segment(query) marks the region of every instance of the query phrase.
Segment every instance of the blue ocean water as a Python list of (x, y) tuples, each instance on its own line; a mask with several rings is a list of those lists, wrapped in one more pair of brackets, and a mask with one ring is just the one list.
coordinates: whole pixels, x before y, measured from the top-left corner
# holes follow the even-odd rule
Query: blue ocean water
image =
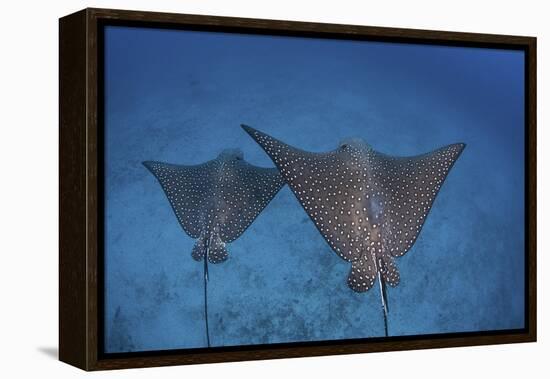
[[(451, 171), (440, 192), (414, 247), (397, 262), (402, 281), (397, 288), (388, 288), (388, 327), (391, 336), (523, 328), (524, 324), (524, 101), (523, 52), (506, 50), (212, 33), (108, 26), (105, 32), (105, 352), (121, 352), (206, 347), (203, 307), (203, 265), (190, 258), (194, 240), (182, 231), (158, 182), (140, 162), (150, 160), (192, 165), (215, 158), (224, 148), (241, 148), (248, 163), (271, 168), (273, 162), (239, 126), (243, 122), (299, 148), (312, 151), (330, 151), (345, 137), (361, 137), (379, 151), (394, 155), (417, 155), (457, 141), (468, 145)], [(242, 236), (228, 246), (230, 258), (223, 264), (209, 266), (208, 308), (211, 346), (221, 346), (376, 337), (385, 334), (378, 288), (359, 295), (346, 286), (349, 264), (333, 253), (286, 185)]]

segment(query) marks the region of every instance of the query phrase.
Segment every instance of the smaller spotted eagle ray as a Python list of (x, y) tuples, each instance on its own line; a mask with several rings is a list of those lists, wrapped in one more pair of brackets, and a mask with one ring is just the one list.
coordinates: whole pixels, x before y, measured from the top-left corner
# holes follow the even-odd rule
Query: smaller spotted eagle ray
[(223, 262), (228, 259), (227, 245), (240, 237), (284, 185), (284, 181), (276, 168), (264, 168), (251, 165), (244, 160), (243, 153), (238, 149), (226, 149), (220, 153), (218, 157), (202, 164), (189, 166), (150, 161), (143, 162), (144, 166), (156, 177), (162, 187), (179, 223), (185, 232), (196, 241), (191, 254), (195, 261), (204, 261), (204, 307), (207, 344), (210, 348), (210, 340), (208, 328), (207, 294), (208, 262), (215, 264)]
[(465, 147), (463, 143), (452, 144), (422, 155), (407, 157), (394, 157), (376, 151), (360, 138), (342, 141), (337, 149), (326, 153), (312, 153), (295, 148), (250, 127), (242, 125), (245, 131), (260, 145), (273, 161), (287, 183), (328, 244), (343, 259), (352, 264), (347, 281), (348, 287), (357, 292), (367, 292), (378, 280), (383, 308), (385, 335), (388, 336), (386, 283), (395, 288), (401, 279), (394, 259), (402, 256), (411, 249), (419, 234), (438, 192), (451, 168)]

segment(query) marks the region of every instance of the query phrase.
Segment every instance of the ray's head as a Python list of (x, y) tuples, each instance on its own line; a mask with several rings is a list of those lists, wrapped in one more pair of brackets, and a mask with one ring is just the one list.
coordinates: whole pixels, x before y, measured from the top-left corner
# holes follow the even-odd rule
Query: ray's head
[(371, 150), (372, 148), (366, 141), (361, 138), (355, 137), (349, 137), (351, 138), (346, 138), (340, 141), (339, 146), (338, 144), (338, 149), (344, 150), (357, 150), (362, 151)]
[(244, 156), (243, 151), (237, 148), (231, 148), (229, 149), (224, 149), (218, 156), (219, 159), (226, 161), (240, 161), (244, 160)]

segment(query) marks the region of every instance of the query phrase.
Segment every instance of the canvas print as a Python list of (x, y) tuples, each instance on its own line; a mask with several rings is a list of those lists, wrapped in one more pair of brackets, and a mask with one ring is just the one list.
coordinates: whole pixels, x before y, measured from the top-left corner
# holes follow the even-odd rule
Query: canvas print
[(524, 52), (519, 50), (389, 42), (332, 39), (106, 25), (104, 33), (104, 205), (103, 352), (108, 354), (333, 341), (344, 341), (521, 330), (525, 327), (525, 175)]

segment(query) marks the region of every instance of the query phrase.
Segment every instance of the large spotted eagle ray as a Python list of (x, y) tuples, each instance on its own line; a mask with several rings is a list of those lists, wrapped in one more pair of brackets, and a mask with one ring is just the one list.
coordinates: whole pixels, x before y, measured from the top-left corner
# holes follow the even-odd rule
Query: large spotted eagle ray
[(410, 157), (394, 157), (376, 151), (361, 139), (351, 139), (342, 142), (337, 149), (326, 153), (312, 153), (295, 148), (243, 124), (245, 130), (265, 151), (274, 162), (291, 189), (326, 241), (341, 258), (352, 264), (347, 281), (349, 287), (356, 292), (367, 292), (378, 280), (382, 303), (385, 331), (388, 336), (386, 283), (393, 287), (399, 285), (400, 277), (394, 258), (403, 256), (415, 243), (436, 196), (451, 168), (465, 147), (463, 143), (452, 144), (422, 155)]
[(192, 257), (197, 261), (204, 260), (204, 313), (207, 344), (210, 348), (210, 339), (208, 327), (207, 289), (208, 275), (208, 262), (215, 264), (223, 262), (228, 258), (226, 244), (234, 241), (240, 237), (284, 185), (284, 181), (276, 168), (263, 168), (252, 165), (244, 161), (243, 154), (239, 149), (226, 149), (219, 154), (217, 158), (198, 165), (188, 166), (149, 161), (143, 163), (159, 181), (182, 228), (189, 236), (197, 240), (192, 250)]

